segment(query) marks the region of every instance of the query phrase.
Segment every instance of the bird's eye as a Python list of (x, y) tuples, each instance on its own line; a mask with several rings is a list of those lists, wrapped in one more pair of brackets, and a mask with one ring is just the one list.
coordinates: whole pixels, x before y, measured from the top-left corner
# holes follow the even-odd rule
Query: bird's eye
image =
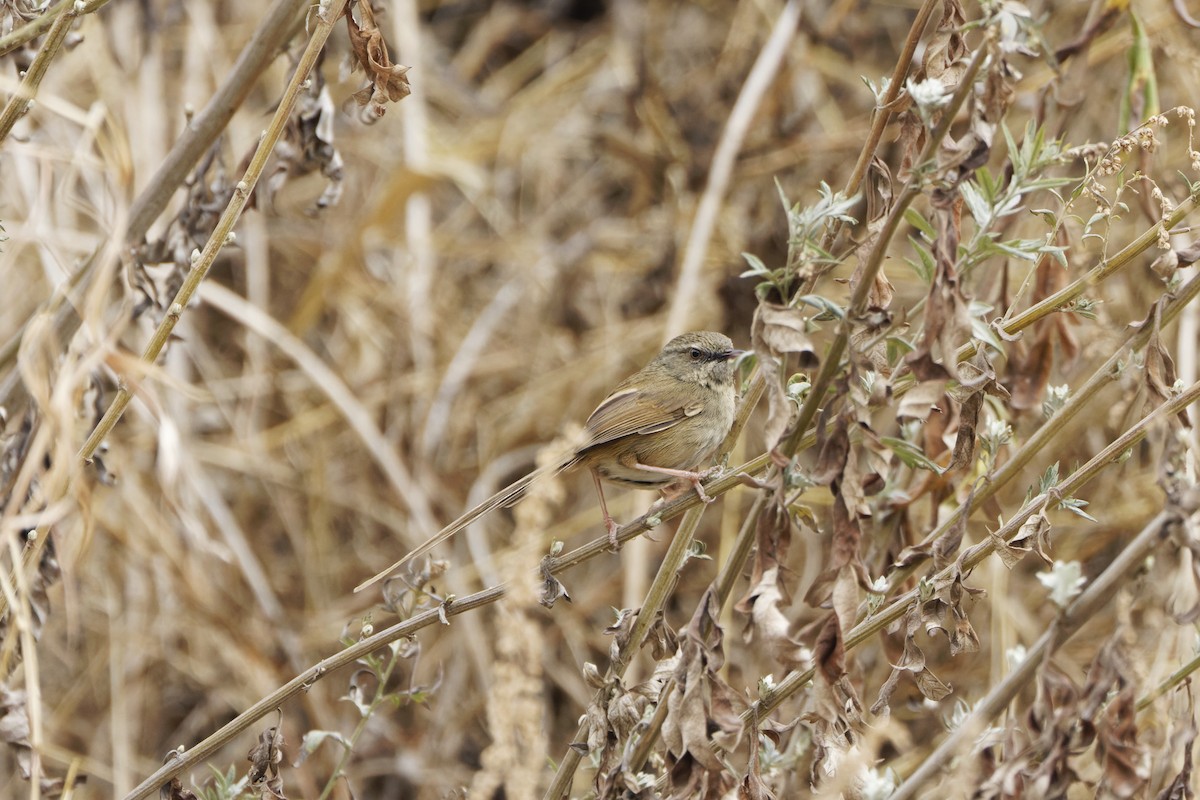
[(690, 355), (693, 361), (697, 361), (701, 359), (702, 354), (699, 348), (691, 348)]

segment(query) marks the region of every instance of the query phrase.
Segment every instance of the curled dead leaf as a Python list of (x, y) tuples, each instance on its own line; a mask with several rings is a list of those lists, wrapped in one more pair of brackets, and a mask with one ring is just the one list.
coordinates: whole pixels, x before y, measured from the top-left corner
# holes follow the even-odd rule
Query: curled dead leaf
[(878, 698), (871, 708), (873, 714), (890, 714), (890, 702), (902, 676), (909, 674), (924, 697), (934, 701), (940, 701), (952, 691), (952, 687), (942, 681), (927, 668), (924, 653), (915, 643), (915, 636), (922, 626), (922, 615), (918, 607), (914, 606), (905, 615), (905, 633), (902, 656), (892, 667), (892, 671), (881, 687)]
[(795, 404), (787, 395), (786, 389), (777, 377), (791, 356), (799, 369), (810, 369), (820, 362), (808, 333), (806, 315), (798, 309), (761, 302), (756, 310), (752, 327), (752, 346), (767, 376), (768, 418), (765, 428), (765, 438), (769, 448), (773, 448), (790, 425), (796, 410)]
[[(362, 106), (370, 106), (375, 116), (382, 116), (385, 111), (385, 102), (396, 102), (411, 94), (411, 89), (406, 74), (410, 68), (392, 63), (385, 40), (375, 21), (370, 2), (359, 2), (345, 13), (354, 67), (363, 69), (370, 81), (369, 85), (354, 94), (354, 99)], [(355, 8), (362, 19), (361, 24), (353, 18)]]

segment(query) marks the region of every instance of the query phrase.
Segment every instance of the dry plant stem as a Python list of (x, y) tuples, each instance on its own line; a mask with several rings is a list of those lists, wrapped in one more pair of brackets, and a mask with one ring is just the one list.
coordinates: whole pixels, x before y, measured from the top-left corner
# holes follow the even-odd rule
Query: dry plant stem
[[(1044, 509), (1054, 498), (1070, 496), (1111, 464), (1116, 462), (1124, 452), (1144, 438), (1152, 425), (1185, 408), (1200, 397), (1200, 381), (1156, 408), (1089, 461), (1050, 490), (1030, 499), (1017, 514), (994, 534), (1004, 541), (1010, 540), (1027, 520)], [(845, 636), (845, 649), (852, 649), (900, 619), (919, 598), (920, 587), (916, 587), (852, 628)], [(753, 719), (751, 711), (755, 711), (760, 719), (802, 688), (814, 677), (815, 669), (811, 668), (802, 672), (792, 672), (771, 691), (754, 704), (754, 708), (743, 714), (743, 721)], [(947, 579), (960, 567), (966, 574), (994, 552), (995, 547), (990, 539), (965, 552), (959, 562), (949, 566), (929, 579), (935, 583)]]
[[(687, 558), (703, 509), (693, 507), (685, 515), (657, 572), (632, 628), (627, 643), (610, 666), (606, 676), (608, 682), (620, 682), (631, 660), (640, 649), (642, 642), (667, 598), (674, 588), (678, 572)], [(569, 745), (548, 789), (543, 796), (543, 800), (559, 800), (567, 794), (573, 783), (575, 773), (582, 759), (582, 749)], [(573, 738), (572, 742), (586, 742), (588, 730), (587, 722), (583, 721)], [(591, 703), (603, 705), (607, 698), (608, 688), (601, 688), (597, 692)]]
[(0, 145), (5, 140), (20, 117), (31, 108), (41, 82), (45, 75), (50, 63), (58, 53), (71, 25), (78, 15), (75, 4), (71, 3), (65, 6), (55, 19), (46, 38), (16, 91), (0, 113)]
[[(348, 0), (333, 0), (325, 18), (318, 17), (311, 37), (268, 128), (262, 136), (252, 159), (200, 256), (195, 262), (143, 354), (143, 361), (154, 364), (168, 340), (184, 309), (191, 300), (229, 236), (289, 119), (302, 86)], [(89, 463), (100, 444), (113, 428), (133, 396), (123, 381), (116, 397), (81, 449), (80, 458)]]
[(1166, 526), (1179, 519), (1178, 511), (1168, 510), (1159, 513), (1050, 626), (1028, 651), (1025, 659), (983, 698), (974, 707), (971, 714), (958, 726), (896, 791), (888, 800), (911, 800), (917, 796), (922, 786), (936, 776), (946, 764), (984, 730), (988, 723), (1003, 711), (1022, 689), (1030, 684), (1045, 659), (1065, 643), (1093, 616), (1109, 602), (1128, 575), (1138, 568), (1164, 538)]
[(438, 528), (433, 511), (405, 463), (375, 423), (374, 417), (344, 380), (306, 345), (282, 324), (234, 292), (218, 284), (208, 283), (201, 288), (201, 299), (273, 345), (300, 367), (330, 400), (350, 426), (422, 529), (429, 530)]
[(842, 368), (841, 359), (847, 346), (854, 321), (862, 317), (865, 312), (870, 290), (888, 252), (888, 248), (900, 225), (906, 210), (922, 191), (924, 180), (924, 168), (936, 155), (938, 147), (948, 133), (955, 116), (972, 90), (975, 79), (990, 49), (991, 32), (987, 41), (979, 47), (964, 73), (952, 100), (944, 109), (937, 125), (931, 133), (910, 179), (890, 210), (875, 246), (864, 265), (846, 312), (824, 357), (822, 366), (810, 390), (794, 427), (781, 449), (786, 456), (793, 456), (813, 421), (826, 392), (838, 371)]
[(411, 636), (421, 629), (493, 603), (504, 594), (504, 586), (494, 586), (458, 600), (451, 600), (383, 630), (354, 644), (313, 666), (256, 703), (190, 750), (181, 752), (130, 792), (124, 800), (142, 800), (157, 796), (159, 787), (181, 772), (200, 765), (227, 743), (263, 717), (279, 708), (286, 701), (302, 693), (330, 672), (349, 665), (397, 640)]
[(59, 0), (60, 1), (47, 9), (42, 15), (5, 35), (0, 37), (0, 56), (3, 56), (21, 47), (28, 42), (41, 35), (53, 25), (59, 13), (67, 6), (72, 4), (74, 0)]
[(125, 241), (133, 245), (141, 240), (199, 160), (226, 127), (268, 64), (275, 58), (301, 21), (301, 13), (313, 5), (305, 0), (276, 0), (231, 69), (229, 76), (205, 106), (188, 124), (168, 155), (135, 201), (130, 211)]
[[(10, 617), (18, 627), (25, 673), (26, 713), (28, 718), (30, 753), (30, 799), (36, 800), (40, 797), (41, 783), (42, 710), (43, 702), (40, 687), (40, 676), (37, 646), (29, 606), (30, 590), (27, 575), (23, 569), (17, 568), (11, 571), (12, 582), (0, 578), (0, 586), (5, 601), (15, 613)], [(14, 565), (20, 564), (21, 556), (16, 537), (7, 536), (9, 557)]]
[(768, 39), (755, 61), (736, 100), (715, 150), (707, 182), (696, 211), (681, 262), (680, 271), (666, 325), (667, 336), (674, 335), (689, 328), (688, 318), (696, 304), (696, 297), (701, 285), (700, 273), (737, 157), (756, 111), (786, 56), (788, 46), (795, 35), (800, 16), (800, 0), (788, 0), (780, 14)]
[(1177, 670), (1157, 687), (1139, 700), (1135, 709), (1140, 712), (1146, 709), (1156, 700), (1179, 685), (1200, 667), (1200, 655), (1197, 655)]
[[(912, 24), (881, 104), (876, 106), (867, 139), (843, 190), (843, 195), (849, 197), (857, 192), (891, 117), (891, 107), (900, 95), (921, 37), (934, 9), (938, 4), (937, 0), (925, 0)], [(839, 220), (833, 223), (823, 237), (822, 249), (829, 250), (844, 224)]]
[[(397, 254), (396, 260), (405, 262), (406, 305), (411, 318), (410, 339), (413, 359), (419, 370), (430, 370), (435, 349), (434, 340), (437, 327), (431, 293), (437, 267), (437, 256), (433, 243), (433, 226), (432, 202), (429, 192), (417, 190), (405, 200), (405, 215), (407, 256)], [(406, 165), (417, 174), (429, 172), (429, 138), (430, 128), (426, 94), (424, 82), (413, 83), (412, 92), (400, 110), (403, 119), (402, 142)], [(393, 30), (398, 50), (417, 73), (423, 71), (427, 62), (423, 55), (423, 42), (426, 34), (421, 25), (417, 0), (404, 0), (397, 4)], [(433, 452), (432, 447), (426, 443), (426, 454)], [(427, 435), (423, 442), (433, 441)]]
[[(189, 173), (227, 125), (269, 63), (276, 57), (302, 20), (301, 14), (310, 4), (301, 0), (276, 0), (236, 61), (228, 77), (204, 108), (190, 122), (160, 167), (133, 203), (123, 242), (139, 243)], [(71, 276), (68, 287), (49, 304), (56, 309), (55, 326), (61, 341), (68, 341), (81, 323), (75, 308), (92, 277), (95, 259), (85, 264)], [(15, 358), (24, 332), (24, 327), (0, 347), (0, 370), (9, 367)], [(0, 404), (11, 407), (18, 404), (23, 386), (18, 383), (0, 386)], [(93, 0), (92, 4), (97, 8), (104, 3)]]
[[(1014, 453), (995, 474), (989, 477), (940, 525), (919, 543), (925, 545), (938, 539), (959, 522), (964, 515), (969, 516), (1015, 477), (1035, 456), (1044, 451), (1052, 438), (1060, 433), (1071, 420), (1104, 388), (1120, 378), (1120, 364), (1145, 347), (1153, 333), (1153, 324), (1147, 323), (1138, 330), (1132, 332), (1118, 350), (1094, 372), (1091, 378), (1079, 389)], [(1162, 311), (1160, 326), (1164, 327), (1173, 322), (1200, 292), (1200, 275), (1182, 287)], [(919, 565), (898, 569), (889, 576), (889, 585), (894, 588), (904, 581)]]
[[(1003, 323), (1000, 327), (1010, 336), (1057, 311), (1080, 297), (1089, 289), (1094, 287), (1131, 263), (1136, 258), (1158, 242), (1162, 231), (1169, 231), (1177, 225), (1200, 204), (1200, 183), (1197, 183), (1187, 198), (1160, 222), (1150, 227), (1108, 260), (1103, 260), (1082, 276), (1055, 293)], [(960, 348), (956, 355), (960, 361), (972, 357), (977, 351), (973, 341)]]

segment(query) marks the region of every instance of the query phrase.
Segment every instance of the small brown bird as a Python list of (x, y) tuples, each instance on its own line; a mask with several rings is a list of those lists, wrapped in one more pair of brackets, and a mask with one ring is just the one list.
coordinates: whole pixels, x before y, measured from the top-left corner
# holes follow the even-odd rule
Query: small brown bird
[(592, 413), (585, 426), (586, 442), (571, 454), (524, 477), (472, 508), (392, 566), (356, 587), (357, 592), (377, 582), (401, 566), (434, 548), (485, 514), (517, 502), (536, 479), (581, 465), (588, 466), (595, 482), (606, 527), (614, 547), (619, 546), (615, 535), (619, 527), (607, 511), (601, 480), (629, 487), (666, 490), (688, 482), (704, 502), (711, 502), (700, 482), (710, 474), (696, 470), (710, 461), (732, 427), (737, 400), (736, 359), (744, 352), (733, 348), (731, 340), (723, 334), (708, 331), (685, 333), (671, 340), (648, 365), (621, 383)]

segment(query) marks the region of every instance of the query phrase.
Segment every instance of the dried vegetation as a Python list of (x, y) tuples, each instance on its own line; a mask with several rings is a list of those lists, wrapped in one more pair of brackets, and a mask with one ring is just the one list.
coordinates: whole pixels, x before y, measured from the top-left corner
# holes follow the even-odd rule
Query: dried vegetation
[[(1197, 398), (1194, 215), (1200, 170), (1191, 88), (1200, 82), (1200, 54), (1183, 10), (1124, 4), (793, 2), (361, 2), (0, 1), (0, 407), (0, 799), (30, 797), (915, 798), (1191, 797), (1200, 582), (1196, 440), (1188, 415)], [(749, 348), (742, 415), (710, 507), (688, 494), (652, 510), (629, 491), (612, 499), (627, 547), (611, 554), (586, 477), (538, 481), (524, 504), (492, 516), (373, 594), (350, 589), (474, 503), (521, 475), (670, 333), (719, 328)]]

